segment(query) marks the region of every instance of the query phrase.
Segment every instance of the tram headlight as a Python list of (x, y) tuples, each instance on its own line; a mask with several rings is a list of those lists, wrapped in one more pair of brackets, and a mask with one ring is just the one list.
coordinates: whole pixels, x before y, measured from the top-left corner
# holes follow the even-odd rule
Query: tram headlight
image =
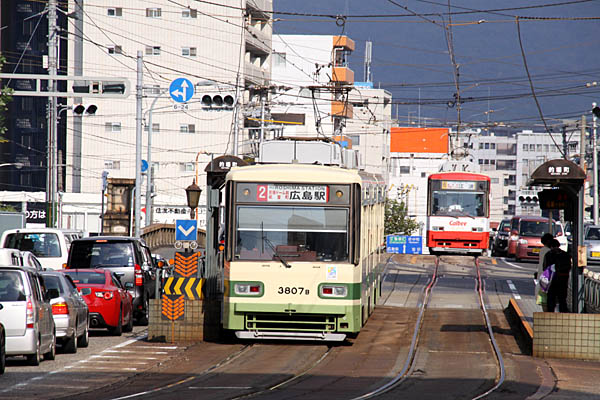
[(320, 290), (320, 297), (326, 297), (345, 298), (348, 294), (348, 290), (347, 286), (343, 285), (333, 285), (328, 284), (324, 285), (321, 285)]
[(262, 288), (262, 284), (257, 282), (253, 282), (249, 283), (234, 283), (234, 291), (235, 295), (246, 296), (262, 296), (263, 292)]

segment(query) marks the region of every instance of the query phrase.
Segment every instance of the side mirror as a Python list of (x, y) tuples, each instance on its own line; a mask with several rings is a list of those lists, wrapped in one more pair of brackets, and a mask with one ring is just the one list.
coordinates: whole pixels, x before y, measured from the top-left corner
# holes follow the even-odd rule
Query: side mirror
[(48, 299), (52, 299), (60, 297), (60, 293), (59, 293), (58, 289), (52, 288), (53, 289), (48, 289), (46, 293)]

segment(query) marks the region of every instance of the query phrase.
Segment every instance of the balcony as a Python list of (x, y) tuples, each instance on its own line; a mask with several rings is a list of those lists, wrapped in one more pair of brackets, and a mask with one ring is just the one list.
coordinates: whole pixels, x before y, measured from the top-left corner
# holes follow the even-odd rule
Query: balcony
[(254, 26), (249, 25), (247, 28), (247, 33), (245, 37), (246, 50), (253, 53), (263, 55), (267, 55), (271, 53), (272, 41), (271, 37), (261, 30)]
[(270, 71), (263, 69), (248, 61), (246, 61), (244, 66), (245, 70), (245, 76), (246, 84), (263, 85), (267, 85), (270, 80)]
[(348, 84), (350, 85), (354, 83), (354, 72), (350, 68), (344, 67), (333, 67), (332, 72), (331, 81), (336, 83), (343, 84)]
[(333, 48), (340, 48), (351, 52), (355, 50), (355, 42), (351, 39), (346, 36), (333, 36)]
[(333, 100), (331, 104), (331, 115), (335, 117), (340, 117), (353, 119), (353, 107), (351, 103), (341, 101), (337, 101)]

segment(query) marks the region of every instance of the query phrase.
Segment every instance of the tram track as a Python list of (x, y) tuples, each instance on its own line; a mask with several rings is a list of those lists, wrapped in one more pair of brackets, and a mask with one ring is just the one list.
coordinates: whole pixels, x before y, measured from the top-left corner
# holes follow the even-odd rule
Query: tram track
[[(426, 313), (435, 287), (443, 273), (443, 269), (440, 265), (443, 256), (436, 256), (434, 264), (429, 279), (422, 292), (419, 310), (406, 360), (401, 370), (390, 380), (369, 392), (351, 399), (354, 400), (362, 400), (375, 398), (383, 396), (402, 386), (403, 383), (412, 376), (414, 372), (419, 351), (419, 347), (423, 334), (423, 326)], [(475, 279), (475, 288), (480, 308), (483, 318), (496, 364), (497, 372), (494, 384), (491, 388), (487, 388), (471, 398), (471, 400), (476, 400), (484, 398), (497, 390), (503, 383), (506, 375), (505, 370), (504, 361), (494, 336), (492, 325), (487, 309), (484, 297), (484, 282), (481, 275), (478, 258), (474, 258), (474, 265), (476, 274), (473, 278)], [(452, 264), (450, 261), (446, 264)]]

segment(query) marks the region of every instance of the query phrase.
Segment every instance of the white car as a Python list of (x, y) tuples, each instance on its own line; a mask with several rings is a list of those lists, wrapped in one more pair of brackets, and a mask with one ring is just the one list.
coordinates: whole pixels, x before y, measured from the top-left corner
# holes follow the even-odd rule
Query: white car
[(560, 249), (567, 251), (568, 249), (568, 239), (562, 224), (560, 221), (556, 221), (554, 225), (554, 234), (555, 238), (559, 241), (560, 245)]

